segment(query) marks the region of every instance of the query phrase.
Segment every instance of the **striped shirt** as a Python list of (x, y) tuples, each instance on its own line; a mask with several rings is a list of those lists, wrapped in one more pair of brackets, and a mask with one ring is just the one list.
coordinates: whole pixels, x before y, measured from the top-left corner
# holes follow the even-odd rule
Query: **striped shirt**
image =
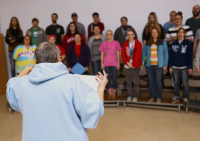
[(151, 46), (150, 61), (150, 64), (153, 65), (158, 65), (158, 60), (157, 49), (157, 45), (153, 44)]
[[(184, 28), (186, 31), (186, 37), (190, 37), (192, 40), (193, 43), (194, 39), (194, 38), (192, 29), (187, 25), (183, 25), (179, 28), (176, 28), (176, 26), (174, 26), (170, 28), (169, 29), (166, 35), (165, 40), (166, 40), (173, 37), (177, 37), (177, 32), (180, 28)], [(171, 41), (170, 44), (172, 43)]]

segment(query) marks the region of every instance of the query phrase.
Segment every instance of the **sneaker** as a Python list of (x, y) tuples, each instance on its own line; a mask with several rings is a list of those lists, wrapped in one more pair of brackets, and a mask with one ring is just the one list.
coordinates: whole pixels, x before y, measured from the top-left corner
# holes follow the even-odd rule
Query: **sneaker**
[(155, 100), (152, 98), (150, 98), (148, 102), (153, 102)]
[(132, 102), (137, 102), (138, 100), (138, 99), (134, 97), (132, 100)]
[(183, 98), (183, 102), (185, 105), (189, 105), (189, 101), (188, 98)]
[(175, 97), (170, 101), (170, 103), (174, 103), (179, 102), (179, 99)]
[(131, 101), (131, 97), (128, 97), (127, 100), (129, 103)]
[(156, 102), (159, 103), (161, 103), (161, 99), (159, 98), (157, 98)]

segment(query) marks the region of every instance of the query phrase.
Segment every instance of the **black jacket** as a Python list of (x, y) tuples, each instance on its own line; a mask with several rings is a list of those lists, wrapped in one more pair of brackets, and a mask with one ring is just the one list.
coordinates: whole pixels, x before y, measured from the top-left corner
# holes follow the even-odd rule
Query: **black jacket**
[(90, 50), (87, 44), (86, 44), (82, 42), (81, 50), (81, 54), (80, 54), (79, 58), (77, 58), (75, 50), (75, 43), (73, 43), (73, 44), (69, 46), (67, 54), (67, 67), (73, 67), (76, 63), (80, 63), (83, 67), (89, 67), (91, 58), (90, 51)]
[[(120, 28), (117, 28), (114, 34), (114, 40), (118, 41), (122, 47), (123, 44), (126, 40), (126, 38), (123, 32), (122, 31), (122, 26), (118, 27)], [(128, 25), (127, 26), (128, 30), (133, 30), (135, 33), (135, 38), (138, 39), (137, 34), (135, 30), (132, 26)]]
[[(17, 30), (12, 29), (8, 29), (6, 33), (6, 38), (5, 39), (6, 43), (10, 46), (8, 46), (8, 51), (14, 51), (14, 50), (18, 45), (22, 44), (23, 40), (23, 33), (21, 29), (15, 29)], [(15, 42), (11, 44), (10, 41), (10, 39), (16, 39), (16, 41)]]

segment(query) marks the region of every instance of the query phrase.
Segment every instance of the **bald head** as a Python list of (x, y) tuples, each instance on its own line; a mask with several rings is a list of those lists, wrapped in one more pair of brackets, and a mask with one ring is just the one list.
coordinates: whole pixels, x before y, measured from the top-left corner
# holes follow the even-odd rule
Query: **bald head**
[(200, 12), (200, 6), (199, 5), (195, 5), (193, 8), (193, 12), (192, 10), (193, 14), (194, 18), (195, 17), (199, 16)]
[(200, 6), (198, 5), (196, 5), (192, 8), (200, 8)]

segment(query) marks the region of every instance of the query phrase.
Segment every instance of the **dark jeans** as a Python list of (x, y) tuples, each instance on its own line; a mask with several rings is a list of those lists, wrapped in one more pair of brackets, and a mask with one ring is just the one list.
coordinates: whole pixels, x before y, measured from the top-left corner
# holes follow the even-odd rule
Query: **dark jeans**
[(11, 67), (11, 73), (12, 77), (15, 77), (16, 73), (15, 72), (15, 60), (13, 58), (13, 52), (9, 52), (9, 56)]
[(149, 81), (150, 97), (150, 98), (154, 98), (155, 99), (160, 98), (161, 100), (162, 94), (162, 82), (163, 68), (158, 68), (158, 67), (156, 64), (155, 66), (153, 65), (149, 67), (146, 67), (146, 69)]
[[(140, 67), (136, 69), (125, 69), (126, 71), (126, 77), (127, 87), (128, 95), (133, 98), (138, 98), (139, 96), (139, 79)], [(134, 86), (132, 86), (132, 80), (134, 84)]]
[(102, 72), (101, 69), (101, 64), (100, 60), (95, 60), (97, 61), (92, 61), (92, 64), (93, 72), (96, 76), (98, 73), (98, 72)]
[(181, 69), (177, 69), (173, 68), (173, 72), (174, 86), (174, 96), (179, 99), (179, 95), (180, 83), (180, 77), (181, 77), (183, 85), (183, 98), (189, 98), (189, 92), (188, 77), (189, 77), (188, 74), (188, 68)]
[(108, 77), (107, 89), (110, 89), (111, 85), (111, 72), (112, 74), (113, 88), (116, 89), (117, 87), (117, 71), (116, 67), (105, 67), (105, 72), (108, 74), (107, 79)]

